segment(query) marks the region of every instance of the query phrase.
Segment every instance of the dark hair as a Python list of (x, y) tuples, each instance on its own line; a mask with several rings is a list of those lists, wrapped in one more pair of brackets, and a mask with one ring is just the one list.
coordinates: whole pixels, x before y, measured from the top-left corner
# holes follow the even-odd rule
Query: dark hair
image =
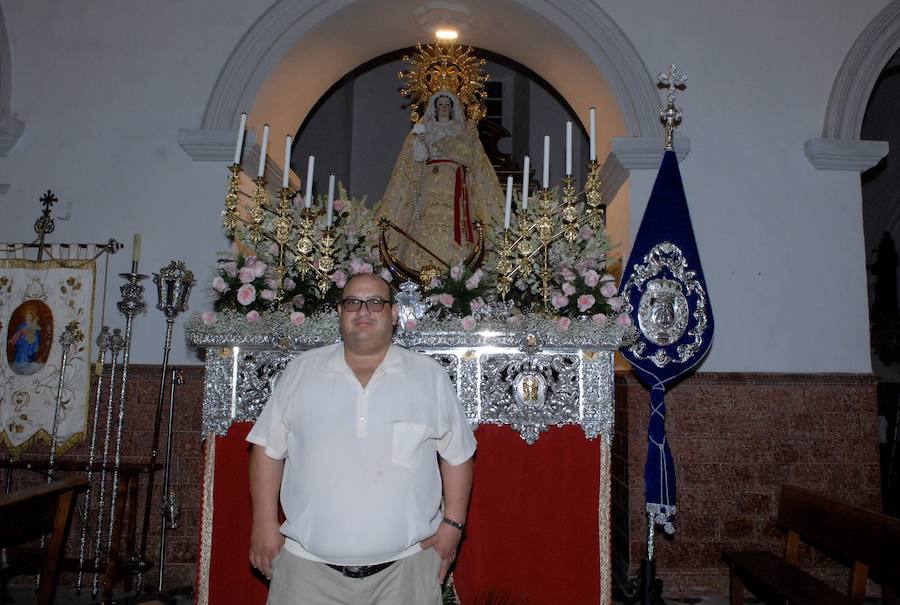
[(436, 122), (438, 120), (437, 109), (437, 101), (442, 98), (447, 99), (450, 103), (450, 107), (451, 111), (450, 115), (450, 119), (453, 119), (453, 115), (454, 103), (453, 99), (448, 95), (443, 94), (436, 96), (433, 102), (434, 108), (434, 118)]

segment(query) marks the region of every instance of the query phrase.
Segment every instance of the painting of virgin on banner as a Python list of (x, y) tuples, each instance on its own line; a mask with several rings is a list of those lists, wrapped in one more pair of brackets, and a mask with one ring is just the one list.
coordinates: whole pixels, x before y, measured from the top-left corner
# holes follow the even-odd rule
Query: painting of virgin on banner
[[(0, 357), (0, 440), (14, 453), (28, 448), (37, 438), (49, 442), (53, 433), (53, 422), (58, 403), (57, 449), (61, 452), (82, 439), (86, 429), (88, 392), (90, 380), (90, 337), (92, 326), (95, 274), (96, 269), (94, 260), (59, 260), (37, 261), (21, 259), (0, 259), (0, 332), (3, 336), (4, 353)], [(63, 355), (56, 337), (73, 322), (86, 337), (72, 346), (62, 367)]]

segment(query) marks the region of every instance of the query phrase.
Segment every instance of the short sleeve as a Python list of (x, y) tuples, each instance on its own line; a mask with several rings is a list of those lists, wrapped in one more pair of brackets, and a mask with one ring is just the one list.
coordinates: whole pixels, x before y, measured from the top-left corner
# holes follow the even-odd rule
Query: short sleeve
[(246, 439), (250, 443), (264, 447), (266, 455), (274, 459), (284, 459), (287, 454), (287, 438), (290, 431), (290, 424), (287, 414), (290, 389), (288, 385), (293, 382), (295, 368), (290, 364), (283, 372), (267, 402)]
[(439, 436), (436, 447), (437, 451), (442, 458), (452, 465), (458, 465), (466, 461), (474, 454), (476, 447), (476, 441), (449, 377), (442, 369), (435, 369), (440, 375), (437, 379), (438, 422)]

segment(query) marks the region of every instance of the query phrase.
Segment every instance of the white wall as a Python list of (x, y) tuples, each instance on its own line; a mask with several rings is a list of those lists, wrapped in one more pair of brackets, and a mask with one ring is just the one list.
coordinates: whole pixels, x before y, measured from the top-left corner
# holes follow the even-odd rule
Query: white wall
[[(819, 135), (832, 82), (851, 44), (884, 1), (849, 4), (840, 0), (813, 0), (752, 2), (709, 0), (673, 5), (663, 0), (599, 2), (630, 39), (653, 74), (674, 61), (689, 77), (689, 89), (678, 100), (685, 110), (684, 133), (691, 138), (691, 154), (681, 167), (717, 322), (716, 342), (703, 371), (870, 371), (864, 249), (858, 173), (814, 171), (803, 155), (803, 141)], [(143, 270), (155, 270), (174, 258), (185, 259), (201, 281), (191, 307), (205, 309), (206, 289), (216, 252), (228, 246), (219, 225), (225, 170), (220, 163), (193, 163), (176, 143), (177, 128), (198, 125), (216, 76), (243, 34), (270, 3), (263, 0), (222, 0), (213, 10), (202, 4), (82, 1), (77, 4), (34, 0), (2, 3), (12, 51), (13, 83), (12, 111), (26, 122), (26, 134), (7, 158), (0, 159), (0, 182), (12, 185), (0, 202), (0, 241), (30, 239), (41, 193), (49, 187), (74, 206), (72, 220), (57, 225), (54, 241), (103, 241), (111, 236), (126, 242), (136, 230), (144, 234)], [(152, 307), (136, 324), (133, 361), (153, 364), (160, 361), (164, 320)], [(637, 225), (655, 174), (649, 171), (634, 171), (629, 185), (632, 229)], [(192, 359), (177, 332), (174, 363)], [(128, 268), (127, 252), (113, 257), (113, 272)], [(112, 316), (117, 292), (109, 295), (107, 317)], [(379, 150), (393, 147), (386, 139)]]

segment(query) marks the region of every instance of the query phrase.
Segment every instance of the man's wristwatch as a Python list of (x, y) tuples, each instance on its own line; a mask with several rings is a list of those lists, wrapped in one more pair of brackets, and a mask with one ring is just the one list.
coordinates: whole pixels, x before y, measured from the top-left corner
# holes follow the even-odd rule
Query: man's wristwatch
[(451, 526), (458, 530), (462, 533), (465, 533), (465, 525), (448, 518), (449, 517), (443, 517), (442, 522)]

